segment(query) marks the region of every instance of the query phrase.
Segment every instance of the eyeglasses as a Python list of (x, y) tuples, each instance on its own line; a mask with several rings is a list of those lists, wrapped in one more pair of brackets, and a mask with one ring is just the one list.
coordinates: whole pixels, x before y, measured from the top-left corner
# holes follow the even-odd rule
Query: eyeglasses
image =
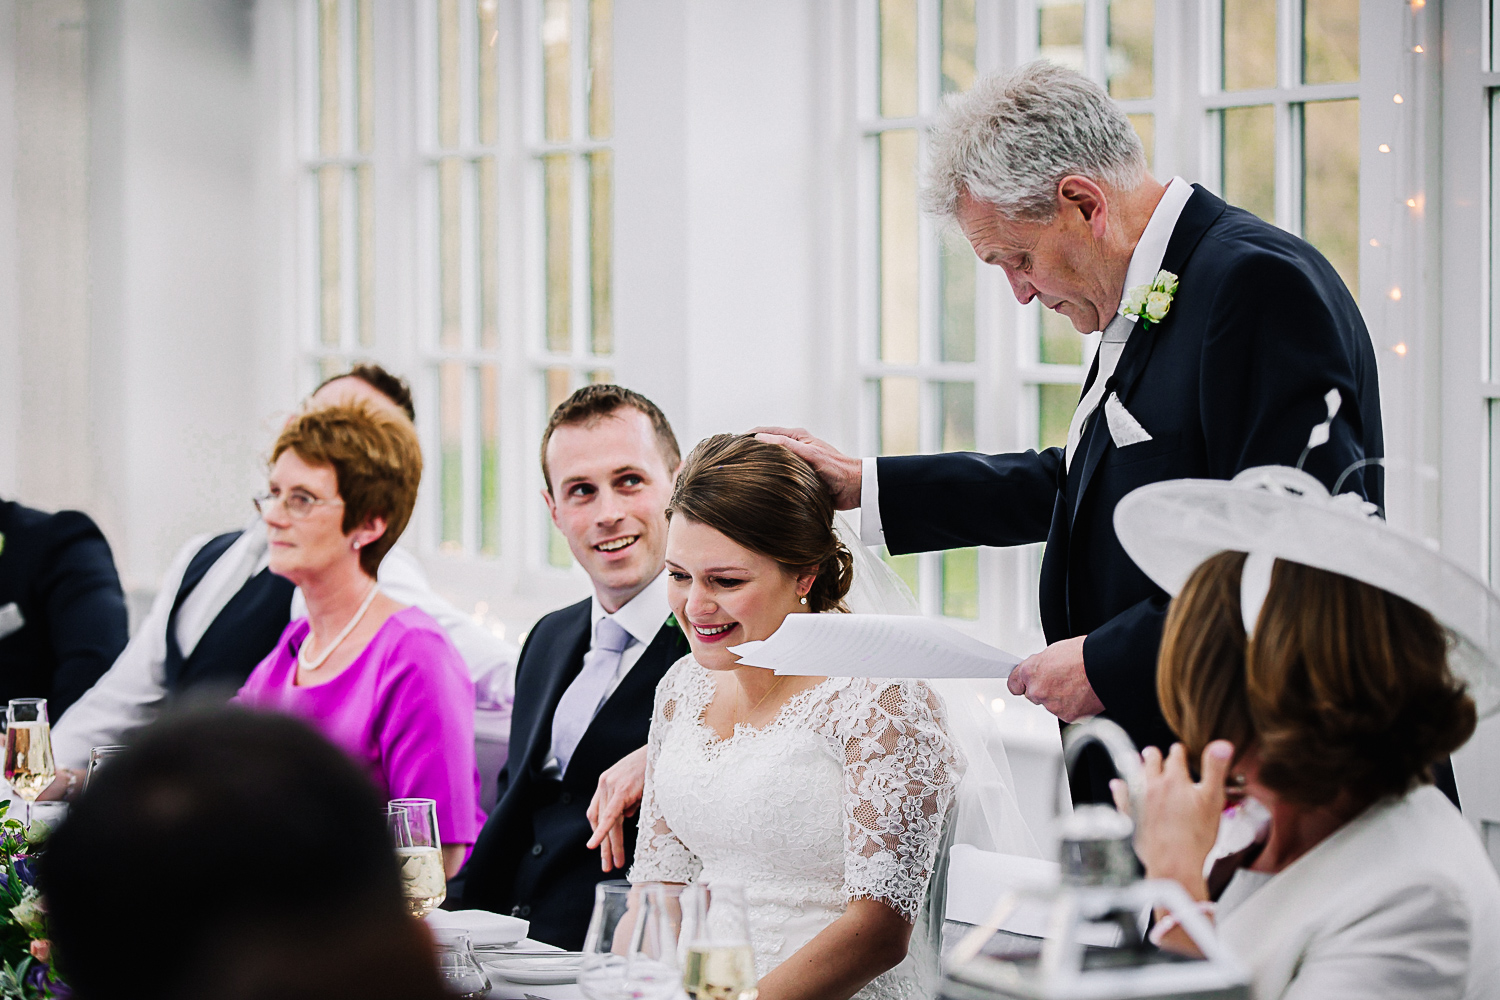
[(285, 495), (266, 493), (253, 496), (252, 501), (258, 513), (266, 515), (271, 507), (280, 502), (288, 516), (297, 519), (306, 518), (316, 506), (340, 506), (345, 503), (341, 500), (320, 499), (299, 491), (293, 491)]

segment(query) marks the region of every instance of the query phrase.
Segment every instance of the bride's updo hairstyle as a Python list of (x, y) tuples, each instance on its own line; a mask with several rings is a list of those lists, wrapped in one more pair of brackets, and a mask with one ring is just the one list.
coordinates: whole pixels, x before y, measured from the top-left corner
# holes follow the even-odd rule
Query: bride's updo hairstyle
[(771, 558), (793, 573), (816, 572), (816, 578), (806, 598), (811, 612), (848, 611), (843, 602), (853, 579), (853, 556), (835, 534), (832, 496), (811, 466), (784, 446), (759, 441), (752, 435), (719, 434), (701, 441), (684, 460), (666, 516), (681, 516), (713, 528), (741, 546)]

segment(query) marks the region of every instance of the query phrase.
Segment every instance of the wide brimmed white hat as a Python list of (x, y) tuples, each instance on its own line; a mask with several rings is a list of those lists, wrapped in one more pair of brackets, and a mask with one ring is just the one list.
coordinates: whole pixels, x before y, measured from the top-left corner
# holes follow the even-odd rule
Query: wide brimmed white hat
[(1449, 658), (1451, 669), (1466, 682), (1482, 718), (1500, 709), (1500, 597), (1476, 576), (1421, 541), (1387, 524), (1373, 506), (1350, 492), (1333, 497), (1316, 477), (1282, 465), (1247, 469), (1230, 481), (1187, 479), (1160, 482), (1136, 489), (1119, 502), (1114, 513), (1115, 531), (1126, 552), (1154, 582), (1175, 597), (1198, 565), (1219, 552), (1236, 551), (1249, 554), (1242, 576), (1242, 608), (1247, 634), (1252, 634), (1269, 585), (1273, 560), (1281, 559), (1353, 578), (1401, 597), (1428, 611), (1457, 638)]

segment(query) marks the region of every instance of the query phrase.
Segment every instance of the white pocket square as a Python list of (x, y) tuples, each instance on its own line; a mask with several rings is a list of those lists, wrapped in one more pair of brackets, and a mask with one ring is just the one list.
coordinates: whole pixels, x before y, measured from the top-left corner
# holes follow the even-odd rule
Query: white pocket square
[(1117, 449), (1152, 440), (1152, 436), (1129, 412), (1120, 401), (1116, 393), (1111, 393), (1104, 405), (1105, 416), (1113, 441)]
[(26, 621), (16, 602), (13, 602), (0, 607), (0, 640), (18, 631), (25, 625)]

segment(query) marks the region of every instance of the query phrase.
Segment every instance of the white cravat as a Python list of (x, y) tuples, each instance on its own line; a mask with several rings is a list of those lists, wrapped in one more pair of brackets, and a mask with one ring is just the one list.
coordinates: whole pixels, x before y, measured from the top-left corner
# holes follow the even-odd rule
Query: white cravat
[[(1183, 209), (1193, 192), (1192, 186), (1180, 177), (1174, 177), (1168, 184), (1132, 254), (1121, 296), (1123, 306), (1123, 292), (1135, 286), (1152, 282), (1160, 270), (1168, 243)], [(1133, 319), (1118, 312), (1105, 327), (1097, 355), (1097, 374), (1088, 392), (1083, 396), (1070, 422), (1065, 457), (1065, 467), (1069, 469), (1089, 416), (1098, 408), (1106, 392), (1105, 385), (1113, 374), (1136, 323)]]

